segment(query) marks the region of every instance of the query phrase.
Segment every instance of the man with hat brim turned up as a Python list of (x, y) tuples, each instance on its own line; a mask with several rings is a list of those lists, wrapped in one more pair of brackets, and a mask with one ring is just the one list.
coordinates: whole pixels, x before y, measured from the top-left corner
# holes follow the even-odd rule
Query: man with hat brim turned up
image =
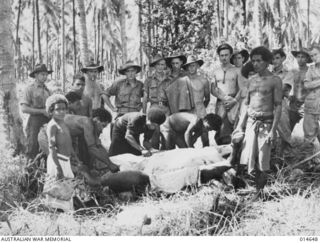
[[(141, 100), (143, 96), (143, 83), (136, 79), (136, 74), (141, 71), (141, 66), (136, 64), (131, 61), (127, 61), (119, 70), (119, 73), (126, 76), (126, 78), (120, 80), (113, 83), (106, 91), (106, 103), (112, 111), (117, 112), (117, 117), (121, 116), (129, 112), (139, 112), (142, 108), (142, 102)], [(110, 97), (115, 95), (115, 107), (111, 104)]]
[[(148, 110), (147, 115), (139, 112), (131, 112), (127, 113), (120, 117), (115, 121), (114, 127), (112, 131), (112, 139), (111, 144), (109, 150), (109, 156), (114, 156), (120, 154), (129, 153), (137, 155), (151, 156), (151, 148), (150, 140), (157, 126), (160, 126), (166, 119), (165, 113), (161, 109), (154, 107)], [(144, 140), (142, 147), (139, 140), (140, 134), (144, 134)]]
[(26, 134), (27, 142), (26, 155), (28, 159), (32, 159), (38, 154), (39, 150), (39, 146), (37, 141), (37, 137), (41, 126), (49, 121), (48, 115), (46, 111), (45, 106), (46, 99), (50, 96), (50, 92), (45, 84), (48, 74), (52, 74), (52, 70), (47, 70), (46, 64), (37, 64), (29, 76), (36, 80), (26, 88), (21, 102), (20, 103), (21, 107), (21, 111), (24, 113), (29, 114), (26, 127)]
[(287, 146), (291, 146), (291, 133), (289, 113), (289, 94), (292, 88), (293, 84), (293, 77), (292, 72), (288, 72), (284, 67), (283, 64), (286, 59), (286, 54), (281, 47), (280, 49), (276, 49), (272, 51), (273, 57), (272, 61), (273, 67), (272, 72), (276, 75), (282, 80), (283, 86), (283, 91), (282, 110), (282, 114), (278, 126), (278, 131), (279, 137), (277, 140), (276, 146), (278, 157), (283, 158), (283, 152)]
[(104, 94), (102, 85), (101, 85), (96, 82), (98, 73), (102, 72), (104, 69), (104, 67), (100, 65), (93, 63), (83, 68), (81, 68), (81, 72), (85, 74), (86, 80), (85, 85), (84, 94), (92, 99), (92, 109), (96, 109), (102, 106), (100, 105), (103, 104), (103, 99), (105, 102), (105, 96)]
[[(192, 111), (194, 108), (194, 102), (192, 88), (190, 79), (186, 75), (185, 71), (182, 69), (182, 65), (186, 63), (187, 59), (184, 55), (178, 53), (174, 53), (173, 55), (166, 58), (167, 65), (171, 68), (171, 73), (167, 79), (162, 82), (161, 86), (161, 100), (164, 104), (168, 106), (169, 110), (169, 114), (176, 113), (182, 111)], [(165, 149), (174, 149), (174, 144), (170, 141), (168, 118), (161, 128), (161, 132), (163, 133), (165, 141)]]
[(243, 49), (241, 50), (236, 50), (234, 51), (232, 57), (231, 55), (230, 63), (236, 67), (241, 68), (247, 62), (249, 58), (249, 54), (247, 50)]
[[(164, 57), (158, 54), (152, 59), (152, 60), (149, 66), (155, 69), (147, 79), (145, 80), (144, 85), (143, 108), (143, 113), (147, 114), (146, 113), (147, 109), (147, 103), (150, 102), (150, 108), (157, 107), (163, 110), (166, 115), (169, 115), (169, 111), (168, 106), (165, 106), (161, 100), (160, 93), (161, 85), (163, 81), (167, 78), (167, 74), (165, 70), (166, 68), (166, 62)], [(152, 139), (152, 147), (159, 150), (160, 140), (160, 129), (154, 132)]]
[(211, 85), (211, 92), (213, 96), (217, 97), (216, 109), (215, 113), (221, 117), (223, 122), (221, 130), (216, 133), (215, 138), (218, 145), (227, 144), (231, 143), (231, 135), (233, 131), (234, 124), (239, 111), (239, 102), (241, 98), (241, 91), (239, 88), (239, 82), (240, 72), (239, 68), (234, 67), (230, 62), (230, 59), (233, 52), (233, 48), (228, 44), (221, 44), (217, 49), (217, 53), (219, 57), (221, 65), (216, 69), (214, 71), (214, 81)]
[(293, 89), (293, 94), (290, 98), (289, 114), (291, 131), (293, 131), (294, 128), (296, 124), (300, 121), (303, 116), (303, 106), (306, 94), (306, 90), (304, 87), (303, 82), (306, 76), (307, 70), (308, 72), (308, 66), (306, 65), (312, 63), (312, 60), (310, 56), (307, 52), (306, 50), (302, 49), (300, 50), (291, 52), (294, 57), (296, 58), (299, 68), (298, 70), (294, 72)]
[[(203, 60), (198, 59), (194, 56), (188, 56), (186, 64), (183, 65), (183, 69), (187, 70), (187, 74), (190, 80), (193, 94), (194, 103), (195, 107), (193, 111), (197, 116), (198, 118), (202, 119), (207, 115), (206, 108), (210, 101), (210, 85), (208, 79), (202, 74), (198, 73), (198, 69), (204, 64)], [(209, 142), (208, 131), (204, 130), (201, 136), (203, 147), (209, 146)]]
[[(319, 134), (320, 106), (320, 45), (313, 45), (310, 49), (309, 53), (314, 63), (314, 64), (310, 65), (305, 77), (304, 82), (304, 86), (306, 90), (306, 93), (304, 107), (304, 119), (303, 124), (304, 136), (307, 144), (313, 147), (313, 154), (319, 152), (320, 148), (319, 141), (317, 138)], [(315, 159), (315, 162), (319, 163), (320, 159), (318, 155)]]
[(270, 160), (272, 144), (275, 139), (277, 126), (281, 115), (282, 101), (282, 83), (280, 78), (269, 71), (268, 66), (272, 60), (272, 53), (266, 48), (261, 46), (252, 50), (250, 56), (254, 69), (257, 74), (252, 76), (249, 80), (248, 94), (246, 100), (246, 111), (241, 117), (237, 127), (234, 132), (234, 134), (243, 134), (245, 128), (245, 135), (243, 143), (243, 149), (241, 155), (240, 164), (248, 166), (248, 173), (255, 176), (257, 192), (256, 197), (260, 196), (267, 181), (267, 173), (270, 169)]

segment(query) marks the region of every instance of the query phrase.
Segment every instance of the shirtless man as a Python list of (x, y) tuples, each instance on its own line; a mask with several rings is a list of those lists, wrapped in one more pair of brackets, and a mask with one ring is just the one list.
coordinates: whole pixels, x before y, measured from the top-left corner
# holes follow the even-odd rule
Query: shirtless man
[(243, 145), (243, 150), (241, 156), (240, 163), (248, 166), (248, 173), (251, 174), (255, 172), (255, 175), (257, 187), (257, 196), (261, 195), (262, 190), (266, 184), (267, 178), (267, 172), (270, 168), (271, 145), (275, 138), (277, 126), (281, 115), (282, 101), (282, 83), (280, 78), (274, 75), (267, 69), (272, 60), (272, 53), (266, 48), (261, 46), (252, 50), (250, 56), (254, 69), (257, 74), (253, 76), (249, 79), (249, 85), (246, 103), (247, 107), (246, 111), (242, 116), (236, 129), (235, 132), (243, 133), (245, 127), (246, 127)]
[[(208, 79), (203, 75), (198, 73), (198, 68), (202, 66), (204, 62), (202, 61), (204, 60), (197, 60), (195, 56), (189, 56), (185, 65), (183, 65), (183, 68), (187, 70), (187, 75), (191, 82), (191, 84), (193, 95), (194, 103), (195, 107), (193, 112), (197, 115), (198, 118), (203, 118), (207, 115), (206, 108), (210, 101), (210, 85)], [(208, 132), (204, 130), (204, 132), (201, 137), (203, 146), (209, 146), (209, 141)]]
[(79, 109), (75, 111), (76, 116), (77, 115), (80, 115), (90, 117), (92, 116), (92, 102), (91, 98), (84, 94), (85, 82), (85, 78), (84, 76), (80, 74), (76, 74), (73, 78), (73, 81), (71, 91), (78, 93), (81, 97), (80, 105)]
[[(106, 110), (102, 108), (94, 109), (92, 118), (88, 118), (88, 117), (69, 114), (65, 114), (64, 121), (70, 132), (72, 139), (79, 138), (83, 139), (86, 146), (85, 151), (80, 151), (85, 154), (88, 153), (88, 155), (84, 156), (80, 154), (79, 159), (86, 164), (91, 168), (99, 168), (103, 165), (108, 167), (112, 172), (116, 172), (120, 169), (110, 161), (108, 153), (104, 147), (103, 147), (99, 138), (102, 131), (112, 119), (111, 114)], [(43, 127), (39, 133), (38, 140), (42, 151), (47, 152), (48, 145), (46, 144), (47, 139), (45, 134), (45, 130)], [(90, 158), (90, 161), (87, 161), (82, 158)]]
[(239, 102), (241, 98), (241, 91), (239, 88), (239, 84), (240, 70), (232, 65), (230, 62), (230, 60), (233, 50), (231, 46), (227, 44), (222, 44), (217, 48), (217, 52), (221, 63), (220, 67), (214, 70), (214, 81), (211, 85), (211, 92), (213, 96), (217, 97), (216, 109), (215, 113), (221, 117), (223, 122), (221, 129), (215, 136), (218, 145), (225, 144), (229, 144), (231, 141), (231, 136), (236, 118), (238, 114), (239, 108)]
[(213, 130), (218, 131), (220, 128), (222, 123), (221, 119), (218, 115), (212, 114), (208, 114), (202, 118), (199, 118), (197, 115), (185, 112), (179, 112), (174, 114), (170, 115), (169, 120), (169, 134), (175, 142), (178, 147), (181, 148), (193, 147), (197, 139), (205, 132), (211, 131)]
[(98, 84), (97, 81), (97, 75), (104, 70), (104, 67), (96, 64), (91, 64), (86, 67), (82, 68), (81, 70), (85, 75), (86, 79), (84, 91), (83, 93), (87, 96), (91, 98), (92, 102), (92, 109), (96, 109), (102, 106), (104, 100), (105, 103), (106, 101), (105, 92), (104, 94), (102, 85)]

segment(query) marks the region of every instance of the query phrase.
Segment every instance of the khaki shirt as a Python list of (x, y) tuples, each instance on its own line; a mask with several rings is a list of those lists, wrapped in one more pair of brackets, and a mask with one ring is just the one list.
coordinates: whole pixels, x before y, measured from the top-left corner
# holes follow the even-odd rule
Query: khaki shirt
[(161, 97), (160, 92), (161, 84), (166, 78), (166, 77), (165, 73), (161, 74), (155, 73), (153, 74), (145, 80), (144, 86), (144, 90), (146, 98), (147, 98), (147, 102), (150, 102), (151, 104), (158, 103), (161, 101)]
[(46, 99), (50, 96), (50, 92), (46, 86), (47, 85), (42, 85), (35, 82), (34, 83), (28, 86), (27, 87), (24, 93), (21, 101), (20, 104), (25, 104), (30, 107), (33, 108), (41, 109), (45, 108)]
[(276, 75), (282, 80), (282, 84), (284, 85), (285, 84), (290, 84), (292, 88), (294, 85), (294, 73), (287, 70), (283, 68), (279, 70), (276, 71), (274, 70), (271, 72)]
[(303, 103), (306, 95), (306, 89), (304, 88), (303, 81), (305, 80), (306, 76), (306, 75), (308, 68), (304, 70), (299, 70), (295, 72), (294, 73), (294, 79), (293, 92), (293, 96), (299, 101)]
[(129, 112), (131, 112), (140, 111), (142, 107), (142, 103), (141, 99), (143, 96), (143, 83), (140, 81), (135, 79), (135, 81), (129, 81), (125, 79), (123, 79), (113, 83), (106, 91), (106, 95), (111, 96), (115, 96), (115, 105), (117, 108), (117, 112), (123, 114)]
[[(159, 97), (160, 95), (160, 101), (163, 102), (168, 102), (167, 94), (166, 93), (166, 89), (179, 78), (182, 77), (184, 77), (186, 74), (184, 70), (181, 70), (181, 71), (177, 77), (172, 77), (174, 76), (170, 75), (164, 80), (163, 80), (159, 86), (159, 90), (160, 92)], [(178, 93), (179, 91), (180, 90), (175, 91)]]
[(304, 82), (304, 86), (306, 89), (305, 105), (305, 111), (306, 113), (315, 114), (320, 114), (320, 68), (315, 66), (316, 65), (311, 65), (313, 66), (310, 66), (306, 74), (306, 76)]

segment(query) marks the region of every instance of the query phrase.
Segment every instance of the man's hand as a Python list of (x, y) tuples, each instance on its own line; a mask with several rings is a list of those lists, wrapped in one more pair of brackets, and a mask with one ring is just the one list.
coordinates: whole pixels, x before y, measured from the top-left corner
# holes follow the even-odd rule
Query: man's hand
[(42, 109), (42, 112), (41, 112), (44, 116), (49, 117), (49, 115), (46, 111), (46, 109)]
[(152, 152), (148, 150), (142, 150), (141, 152), (144, 157), (150, 157), (152, 154)]
[(110, 163), (110, 165), (108, 167), (112, 173), (116, 173), (116, 172), (120, 171), (119, 166), (113, 163)]
[(64, 178), (63, 172), (61, 166), (57, 166), (57, 172), (56, 179), (59, 180)]
[(266, 142), (269, 143), (274, 143), (274, 142), (276, 138), (276, 132), (271, 130), (268, 134), (266, 138)]
[(229, 99), (223, 102), (224, 106), (225, 106), (226, 110), (230, 110), (237, 102), (237, 100), (233, 98), (231, 99)]

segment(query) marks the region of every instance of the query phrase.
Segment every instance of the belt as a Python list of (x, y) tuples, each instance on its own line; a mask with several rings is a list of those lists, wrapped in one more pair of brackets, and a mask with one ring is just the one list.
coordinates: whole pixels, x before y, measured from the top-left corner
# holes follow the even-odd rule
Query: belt
[(156, 105), (154, 104), (162, 106), (167, 106), (166, 103), (167, 102), (163, 102), (161, 101), (159, 102), (151, 102), (151, 105)]
[(252, 120), (257, 121), (262, 121), (273, 120), (274, 118), (274, 116), (272, 115), (268, 115), (266, 116), (249, 116)]

